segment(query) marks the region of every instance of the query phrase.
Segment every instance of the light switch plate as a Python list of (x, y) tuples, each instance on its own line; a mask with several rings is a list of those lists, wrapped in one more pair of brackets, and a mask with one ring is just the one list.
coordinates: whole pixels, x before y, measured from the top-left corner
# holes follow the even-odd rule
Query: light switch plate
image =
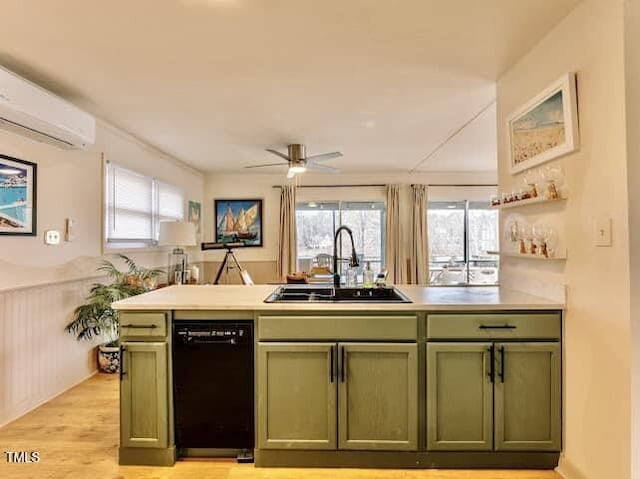
[(596, 247), (612, 247), (612, 222), (611, 218), (601, 218), (596, 220), (594, 228), (594, 243)]
[(45, 243), (48, 245), (58, 245), (60, 242), (60, 232), (56, 230), (49, 230), (45, 231)]
[(67, 242), (71, 242), (75, 239), (73, 231), (74, 226), (74, 222), (72, 218), (66, 218), (65, 223), (65, 241)]

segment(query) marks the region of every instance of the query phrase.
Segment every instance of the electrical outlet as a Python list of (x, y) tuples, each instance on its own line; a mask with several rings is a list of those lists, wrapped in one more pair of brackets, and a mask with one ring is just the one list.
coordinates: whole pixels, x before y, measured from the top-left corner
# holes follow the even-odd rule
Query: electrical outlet
[(45, 231), (45, 243), (48, 245), (58, 245), (60, 242), (60, 232), (56, 230), (49, 230)]
[(594, 243), (596, 247), (612, 247), (612, 222), (611, 218), (602, 218), (597, 220), (596, 220), (594, 228)]

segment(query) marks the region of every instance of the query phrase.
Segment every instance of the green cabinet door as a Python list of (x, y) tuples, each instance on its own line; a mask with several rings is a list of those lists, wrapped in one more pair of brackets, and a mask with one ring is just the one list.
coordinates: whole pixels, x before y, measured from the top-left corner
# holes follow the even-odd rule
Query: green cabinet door
[(336, 449), (337, 402), (336, 373), (337, 368), (335, 343), (258, 343), (258, 447), (266, 449)]
[(492, 343), (427, 343), (427, 450), (437, 450), (475, 451), (492, 449), (493, 409), (493, 385), (491, 381), (491, 353)]
[(120, 390), (121, 412), (121, 447), (160, 448), (168, 448), (168, 433), (169, 429), (168, 416), (167, 344), (163, 342), (124, 342), (122, 346), (122, 377)]
[(497, 367), (495, 389), (495, 450), (542, 451), (559, 451), (561, 442), (561, 376), (560, 343), (496, 343)]
[(365, 343), (339, 343), (340, 356), (339, 417), (339, 449), (376, 450), (417, 450), (418, 422), (417, 408), (418, 398), (418, 383), (417, 344)]

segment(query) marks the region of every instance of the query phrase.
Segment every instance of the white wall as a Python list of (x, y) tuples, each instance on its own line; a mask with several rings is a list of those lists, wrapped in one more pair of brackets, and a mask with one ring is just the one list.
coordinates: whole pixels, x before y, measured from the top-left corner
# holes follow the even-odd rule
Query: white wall
[[(159, 152), (112, 127), (98, 123), (97, 144), (89, 151), (66, 151), (0, 130), (0, 153), (38, 164), (37, 203), (38, 235), (34, 237), (0, 236), (0, 425), (19, 416), (82, 380), (95, 370), (94, 343), (78, 343), (63, 330), (73, 311), (86, 296), (92, 277), (96, 276), (95, 268), (102, 257), (103, 157), (133, 169), (184, 188), (186, 200), (202, 201), (204, 181), (202, 174)], [(55, 246), (45, 246), (42, 233), (49, 228), (62, 231), (67, 217), (74, 219), (76, 240)], [(128, 253), (135, 261), (148, 266), (164, 266), (166, 261), (165, 250)]]
[[(209, 174), (205, 180), (204, 230), (203, 237), (205, 241), (214, 241), (214, 199), (237, 198), (262, 198), (264, 211), (264, 247), (239, 249), (234, 252), (241, 263), (262, 262), (277, 262), (277, 254), (280, 196), (280, 189), (272, 187), (286, 183), (285, 170), (281, 175), (271, 174)], [(401, 214), (407, 219), (403, 223), (406, 227), (404, 238), (408, 246), (410, 221), (410, 198), (409, 183), (439, 184), (496, 184), (496, 174), (491, 172), (483, 173), (433, 173), (400, 174), (396, 173), (343, 174), (325, 175), (303, 174), (300, 180), (300, 185), (360, 185), (397, 183), (406, 185), (403, 200), (401, 204)], [(372, 200), (385, 201), (386, 193), (384, 187), (356, 188), (298, 188), (297, 201), (346, 200)], [(220, 261), (223, 255), (221, 251), (209, 251), (204, 254), (204, 261)]]
[(637, 198), (640, 190), (640, 0), (630, 0), (625, 3), (625, 52), (627, 139), (628, 194), (629, 202), (630, 256), (630, 281), (632, 346), (632, 440), (631, 444), (632, 458), (632, 478), (640, 479), (640, 253), (640, 203)]
[[(506, 286), (524, 287), (530, 279), (568, 285), (568, 299), (565, 323), (564, 364), (565, 368), (564, 447), (560, 468), (570, 479), (630, 478), (630, 356), (628, 207), (625, 120), (625, 99), (623, 27), (623, 0), (585, 0), (535, 47), (499, 79), (497, 88), (499, 181), (500, 187), (507, 191), (521, 183), (521, 176), (510, 176), (506, 123), (508, 115), (566, 72), (577, 72), (581, 139), (581, 150), (555, 162), (564, 166), (569, 198), (565, 207), (539, 205), (528, 213), (532, 220), (562, 220), (568, 252), (566, 265), (511, 259), (503, 261), (501, 283)], [(613, 221), (613, 246), (609, 248), (594, 247), (594, 219), (609, 216)]]
[[(38, 184), (37, 205), (38, 237), (0, 236), (0, 290), (49, 282), (81, 278), (94, 274), (95, 266), (102, 255), (103, 157), (138, 171), (177, 185), (184, 189), (186, 200), (202, 201), (204, 180), (202, 174), (153, 149), (112, 127), (99, 123), (97, 133), (97, 144), (89, 151), (67, 151), (28, 139), (0, 129), (0, 153), (36, 163), (38, 167)], [(48, 229), (63, 231), (65, 218), (73, 218), (76, 238), (73, 242), (63, 242), (58, 246), (46, 246), (43, 240), (43, 232)], [(132, 253), (141, 263), (151, 265), (164, 265), (165, 254), (156, 252)]]

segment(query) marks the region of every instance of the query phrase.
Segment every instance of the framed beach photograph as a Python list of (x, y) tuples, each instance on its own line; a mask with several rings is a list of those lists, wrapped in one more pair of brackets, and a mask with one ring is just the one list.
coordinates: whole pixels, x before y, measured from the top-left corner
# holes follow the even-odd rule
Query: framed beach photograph
[(0, 155), (0, 235), (18, 235), (33, 236), (37, 235), (36, 219), (37, 164), (4, 155)]
[(247, 246), (252, 246), (259, 247), (263, 246), (263, 218), (262, 199), (216, 199), (214, 202), (215, 228), (215, 241), (221, 243), (238, 242), (242, 242)]
[(195, 224), (196, 235), (200, 236), (201, 230), (201, 203), (192, 201), (188, 201), (188, 221)]
[(515, 174), (577, 150), (579, 146), (577, 96), (576, 95), (576, 78), (574, 73), (568, 73), (550, 85), (546, 89), (508, 117), (507, 123), (511, 165), (511, 174)]

